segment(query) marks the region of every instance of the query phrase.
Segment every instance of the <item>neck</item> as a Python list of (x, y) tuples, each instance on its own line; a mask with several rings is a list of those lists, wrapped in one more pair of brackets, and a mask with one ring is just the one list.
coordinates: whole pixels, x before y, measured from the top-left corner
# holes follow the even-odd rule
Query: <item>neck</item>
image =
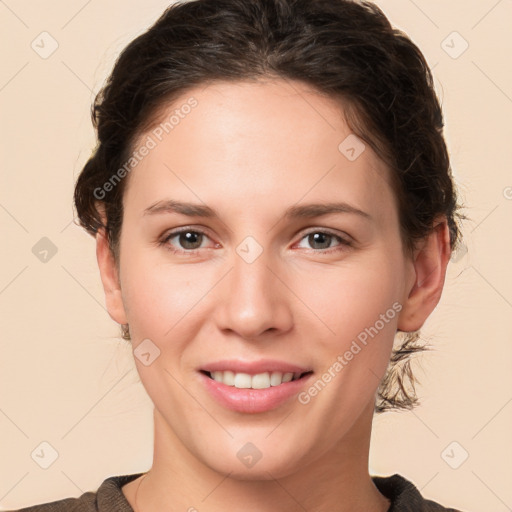
[(251, 503), (251, 512), (318, 512), (328, 510), (339, 512), (387, 512), (390, 502), (376, 488), (368, 472), (368, 455), (374, 404), (365, 411), (342, 440), (319, 456), (295, 470), (286, 470), (276, 478), (276, 471), (265, 471), (261, 478), (249, 479), (245, 476), (239, 477), (231, 472), (223, 474), (204, 464), (181, 443), (155, 407), (154, 413), (155, 447), (152, 468), (148, 471), (138, 493), (136, 506), (129, 500), (135, 512), (155, 512), (163, 509), (173, 512), (181, 510), (207, 512), (222, 510), (228, 512), (239, 510), (241, 503)]

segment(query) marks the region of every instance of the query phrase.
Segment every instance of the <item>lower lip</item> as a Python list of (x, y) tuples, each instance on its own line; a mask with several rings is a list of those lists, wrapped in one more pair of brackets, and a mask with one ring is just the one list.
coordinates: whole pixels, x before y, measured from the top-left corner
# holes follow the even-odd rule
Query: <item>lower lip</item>
[(297, 380), (284, 383), (264, 389), (238, 388), (221, 383), (200, 372), (200, 375), (209, 393), (223, 406), (231, 410), (244, 413), (259, 413), (275, 409), (283, 404), (292, 397), (299, 393), (309, 379), (314, 374), (308, 374)]

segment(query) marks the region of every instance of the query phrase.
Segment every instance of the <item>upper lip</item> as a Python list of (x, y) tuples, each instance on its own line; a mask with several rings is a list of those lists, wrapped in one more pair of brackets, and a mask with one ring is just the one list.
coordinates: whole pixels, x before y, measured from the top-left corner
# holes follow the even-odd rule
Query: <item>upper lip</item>
[(207, 372), (220, 371), (231, 371), (235, 373), (245, 373), (254, 375), (266, 372), (299, 373), (304, 373), (312, 371), (311, 368), (303, 367), (283, 361), (266, 359), (255, 361), (231, 360), (222, 360), (206, 364), (199, 369)]

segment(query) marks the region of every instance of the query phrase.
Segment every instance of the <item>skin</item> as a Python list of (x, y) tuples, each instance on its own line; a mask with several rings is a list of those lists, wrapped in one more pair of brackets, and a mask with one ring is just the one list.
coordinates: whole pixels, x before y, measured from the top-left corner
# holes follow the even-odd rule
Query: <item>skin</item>
[[(389, 171), (368, 145), (356, 160), (350, 162), (337, 147), (351, 132), (344, 119), (340, 104), (299, 82), (271, 80), (258, 82), (216, 83), (192, 89), (165, 110), (168, 116), (193, 95), (199, 103), (130, 173), (124, 196), (124, 214), (118, 268), (102, 230), (97, 235), (97, 257), (109, 315), (120, 324), (129, 323), (134, 350), (147, 337), (160, 349), (160, 355), (147, 367), (134, 357), (141, 381), (154, 404), (154, 463), (141, 484), (135, 504), (140, 478), (124, 486), (122, 491), (135, 511), (184, 510), (194, 507), (201, 512), (239, 510), (241, 503), (252, 512), (386, 511), (391, 503), (375, 488), (367, 469), (375, 395), (388, 363), (396, 330), (419, 330), (440, 299), (450, 253), (448, 228), (444, 216), (437, 220), (431, 235), (424, 239), (412, 257), (405, 255), (400, 237), (396, 201), (389, 184)], [(208, 362), (226, 358), (246, 360), (277, 359), (314, 369), (315, 380), (346, 352), (359, 333), (376, 322), (396, 301), (403, 307), (335, 377), (306, 405), (293, 398), (275, 410), (252, 414), (229, 411), (212, 398), (201, 383), (197, 369)], [(283, 212), (290, 206), (343, 200), (371, 215), (370, 221), (352, 213), (336, 213), (312, 218), (284, 219)], [(219, 212), (219, 218), (190, 217), (174, 213), (143, 215), (144, 210), (157, 201), (171, 199), (209, 205)], [(167, 242), (167, 247), (185, 251), (199, 247), (195, 254), (174, 253), (158, 243), (173, 229), (184, 226), (206, 233), (193, 247), (177, 235)], [(262, 248), (261, 256), (249, 264), (235, 250), (247, 236), (252, 236)], [(263, 454), (251, 469), (241, 463), (236, 453), (249, 441)], [(306, 235), (327, 230), (336, 236), (316, 242)], [(341, 245), (336, 235), (351, 241), (351, 246)]]

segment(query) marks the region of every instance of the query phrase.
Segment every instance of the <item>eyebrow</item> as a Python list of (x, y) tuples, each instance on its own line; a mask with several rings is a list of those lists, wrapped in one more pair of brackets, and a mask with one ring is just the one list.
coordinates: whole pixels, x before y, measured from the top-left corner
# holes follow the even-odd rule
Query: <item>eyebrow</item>
[[(283, 217), (287, 219), (302, 218), (311, 218), (331, 214), (342, 213), (354, 214), (371, 221), (372, 217), (367, 213), (345, 202), (329, 202), (327, 203), (315, 203), (303, 205), (295, 205), (288, 208), (284, 213)], [(220, 218), (219, 214), (209, 206), (198, 204), (173, 200), (163, 200), (157, 202), (145, 209), (143, 215), (150, 215), (170, 213), (176, 213), (192, 217)]]

